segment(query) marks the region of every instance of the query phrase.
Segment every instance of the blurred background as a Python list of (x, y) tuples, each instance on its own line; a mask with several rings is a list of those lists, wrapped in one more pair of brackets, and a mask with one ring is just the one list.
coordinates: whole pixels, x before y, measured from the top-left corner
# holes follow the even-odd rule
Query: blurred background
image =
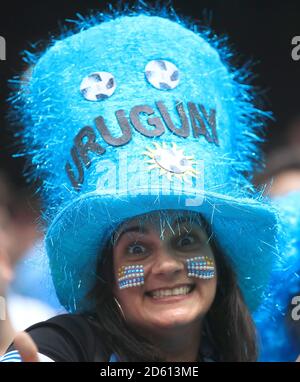
[[(40, 202), (31, 185), (26, 184), (23, 176), (24, 162), (23, 158), (13, 158), (12, 153), (16, 152), (16, 142), (6, 118), (8, 89), (7, 80), (27, 68), (22, 62), (20, 52), (30, 48), (30, 43), (48, 41), (49, 37), (59, 34), (61, 25), (68, 19), (77, 19), (76, 13), (87, 15), (91, 11), (109, 11), (109, 4), (116, 6), (121, 1), (79, 0), (40, 1), (34, 0), (21, 1), (11, 0), (0, 6), (0, 35), (6, 39), (6, 61), (0, 61), (0, 295), (7, 294), (10, 298), (9, 309), (13, 324), (5, 333), (10, 333), (6, 342), (10, 340), (14, 329), (20, 329), (62, 311), (54, 295), (50, 275), (41, 274), (40, 270), (45, 268), (47, 260), (44, 254), (40, 221)], [(300, 60), (292, 59), (292, 40), (294, 36), (300, 36), (300, 2), (296, 0), (291, 1), (267, 0), (173, 0), (171, 4), (178, 14), (210, 26), (218, 36), (228, 35), (231, 48), (239, 53), (232, 63), (238, 66), (250, 60), (253, 64), (254, 77), (252, 83), (258, 90), (265, 109), (273, 112), (274, 119), (269, 121), (262, 149), (266, 156), (267, 164), (263, 173), (257, 174), (254, 180), (257, 186), (265, 185), (265, 193), (276, 199), (300, 190)], [(300, 238), (300, 197), (293, 200), (293, 225), (297, 220), (294, 236)], [(293, 271), (294, 276), (300, 263), (299, 250)], [(299, 278), (292, 294), (300, 291)], [(288, 302), (286, 298), (281, 311), (286, 311)], [(154, 5), (153, 1), (144, 1), (145, 4)], [(166, 1), (159, 1), (158, 4), (170, 4)], [(126, 1), (131, 6), (136, 1)], [(23, 306), (29, 306), (26, 313)], [(298, 339), (300, 337), (298, 324)]]

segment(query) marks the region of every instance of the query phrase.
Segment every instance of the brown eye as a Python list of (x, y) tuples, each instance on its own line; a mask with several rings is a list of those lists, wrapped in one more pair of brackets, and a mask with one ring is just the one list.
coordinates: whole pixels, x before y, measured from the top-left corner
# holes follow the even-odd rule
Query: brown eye
[(193, 235), (187, 235), (183, 237), (177, 242), (177, 246), (180, 248), (185, 248), (190, 246), (194, 244), (195, 244), (196, 240)]
[(128, 247), (127, 252), (132, 255), (142, 255), (146, 253), (146, 247), (140, 244), (133, 244)]

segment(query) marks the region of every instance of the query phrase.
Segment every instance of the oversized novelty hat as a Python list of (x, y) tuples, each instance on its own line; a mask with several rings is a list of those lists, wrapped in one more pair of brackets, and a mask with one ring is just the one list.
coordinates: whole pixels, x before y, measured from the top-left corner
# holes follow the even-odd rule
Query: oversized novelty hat
[(241, 289), (250, 308), (254, 309), (261, 299), (278, 246), (276, 241), (277, 223), (276, 215), (270, 206), (262, 201), (242, 174), (251, 171), (253, 162), (259, 158), (255, 144), (259, 139), (256, 133), (262, 126), (261, 118), (264, 114), (253, 106), (249, 87), (240, 81), (245, 73), (231, 71), (225, 62), (229, 54), (225, 48), (216, 48), (217, 42), (210, 42), (206, 36), (190, 30), (180, 22), (143, 13), (120, 16), (100, 23), (82, 21), (78, 32), (58, 39), (39, 57), (26, 56), (32, 64), (29, 82), (23, 83), (22, 90), (12, 101), (17, 118), (23, 115), (25, 145), (35, 167), (33, 175), (42, 179), (42, 190), (46, 205), (46, 215), (49, 225), (46, 238), (46, 244), (54, 283), (59, 300), (70, 312), (88, 310), (86, 296), (96, 281), (96, 263), (109, 236), (120, 223), (129, 218), (157, 210), (188, 210), (200, 213), (209, 222), (222, 250), (230, 259), (237, 273)]

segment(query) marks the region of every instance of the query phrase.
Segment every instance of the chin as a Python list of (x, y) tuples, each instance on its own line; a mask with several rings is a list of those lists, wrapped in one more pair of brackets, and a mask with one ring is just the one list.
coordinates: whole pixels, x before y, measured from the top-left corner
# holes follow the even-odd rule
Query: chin
[(157, 319), (152, 321), (154, 327), (162, 329), (172, 329), (181, 327), (185, 327), (194, 323), (200, 320), (200, 316), (199, 315), (195, 316), (192, 316), (188, 317), (187, 314), (179, 314), (181, 315), (171, 316), (170, 315), (165, 317), (162, 314), (157, 321)]

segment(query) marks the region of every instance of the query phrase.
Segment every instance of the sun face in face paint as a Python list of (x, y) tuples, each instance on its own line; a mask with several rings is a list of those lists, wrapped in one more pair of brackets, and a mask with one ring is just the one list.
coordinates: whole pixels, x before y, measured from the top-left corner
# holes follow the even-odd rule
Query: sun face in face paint
[(182, 150), (177, 148), (176, 144), (174, 142), (172, 148), (167, 147), (164, 141), (161, 147), (157, 142), (154, 142), (156, 149), (147, 148), (148, 151), (144, 152), (144, 154), (151, 158), (148, 162), (150, 165), (149, 170), (156, 168), (160, 169), (160, 175), (166, 175), (170, 181), (173, 175), (179, 179), (187, 180), (186, 176), (196, 177), (197, 171), (193, 167), (194, 163), (195, 164), (193, 156), (185, 156)]

